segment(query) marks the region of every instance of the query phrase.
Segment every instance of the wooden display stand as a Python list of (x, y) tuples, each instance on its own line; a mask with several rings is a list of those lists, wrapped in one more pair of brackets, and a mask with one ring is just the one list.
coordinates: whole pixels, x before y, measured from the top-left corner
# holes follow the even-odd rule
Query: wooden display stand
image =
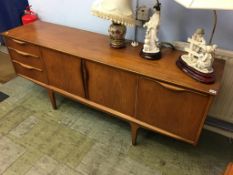
[(125, 49), (117, 50), (109, 47), (108, 41), (108, 37), (98, 34), (63, 26), (38, 21), (34, 23), (19, 27), (4, 33), (4, 37), (14, 66), (17, 74), (34, 82), (48, 89), (49, 96), (54, 109), (56, 109), (56, 104), (54, 92), (59, 93), (96, 109), (100, 110), (127, 121), (131, 123), (132, 143), (136, 144), (137, 131), (141, 127), (187, 142), (194, 145), (197, 144), (201, 131), (209, 109), (215, 95), (218, 93), (225, 63), (223, 60), (216, 60), (214, 65), (216, 77), (215, 83), (210, 85), (203, 84), (185, 75), (176, 65), (176, 60), (184, 53), (179, 51), (165, 50), (162, 51), (163, 58), (158, 61), (149, 61), (141, 58), (139, 55), (142, 46), (135, 48), (129, 46)]
[(181, 58), (181, 56), (177, 61), (176, 63), (179, 68), (185, 73), (191, 77), (203, 83), (210, 84), (215, 82), (215, 72), (209, 73), (210, 74), (205, 74), (196, 70), (193, 68), (187, 65)]

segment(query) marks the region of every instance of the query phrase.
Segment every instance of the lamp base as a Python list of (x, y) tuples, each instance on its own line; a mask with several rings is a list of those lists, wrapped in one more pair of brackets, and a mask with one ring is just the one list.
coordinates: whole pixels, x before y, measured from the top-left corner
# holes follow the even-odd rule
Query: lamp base
[(143, 48), (140, 53), (140, 56), (145, 59), (152, 60), (157, 60), (161, 58), (161, 56), (162, 56), (160, 51), (156, 53), (149, 53), (143, 52)]
[(215, 82), (215, 74), (214, 72), (210, 73), (204, 73), (200, 72), (197, 70), (187, 65), (181, 58), (180, 56), (176, 63), (177, 66), (184, 72), (191, 77), (203, 83), (207, 84), (211, 84)]
[(125, 48), (126, 47), (126, 43), (125, 40), (121, 40), (113, 39), (115, 40), (111, 39), (110, 40), (110, 46), (113, 48), (118, 49)]
[(127, 30), (125, 25), (119, 24), (113, 22), (110, 26), (108, 32), (109, 32), (110, 40), (110, 45), (113, 49), (114, 48), (118, 49), (126, 47), (125, 37), (126, 31)]

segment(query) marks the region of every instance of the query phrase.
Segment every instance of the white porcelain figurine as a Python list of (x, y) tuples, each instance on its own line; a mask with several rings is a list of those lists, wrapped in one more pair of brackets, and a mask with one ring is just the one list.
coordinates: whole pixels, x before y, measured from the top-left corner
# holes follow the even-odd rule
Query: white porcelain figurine
[(214, 45), (212, 46), (207, 46), (204, 48), (203, 49), (204, 53), (200, 55), (198, 59), (195, 67), (201, 72), (205, 73), (209, 73), (213, 72), (212, 64), (213, 64), (214, 59), (212, 55), (212, 54), (217, 47), (218, 46)]
[(149, 59), (154, 60), (152, 59), (157, 59), (161, 58), (161, 54), (159, 46), (159, 42), (158, 33), (160, 22), (160, 3), (157, 3), (154, 8), (154, 14), (153, 14), (148, 22), (144, 24), (144, 27), (147, 28), (144, 43), (143, 48), (140, 54), (143, 58)]
[(145, 27), (147, 28), (146, 33), (145, 39), (144, 41), (143, 52), (146, 53), (156, 53), (160, 52), (160, 50), (158, 46), (158, 42), (159, 40), (157, 34), (158, 36), (158, 30), (160, 22), (160, 11), (158, 11), (156, 10), (153, 15), (148, 22), (144, 24), (144, 28)]
[(213, 55), (214, 52), (217, 47), (216, 45), (207, 45), (205, 40), (204, 38), (204, 34), (205, 34), (203, 29), (200, 28), (196, 30), (196, 31), (191, 38), (188, 38), (188, 42), (190, 43), (188, 48), (185, 48), (185, 52), (186, 51), (189, 53), (181, 56), (181, 58), (187, 65), (196, 70), (202, 73), (207, 74), (212, 73), (213, 71), (212, 65), (214, 60)]

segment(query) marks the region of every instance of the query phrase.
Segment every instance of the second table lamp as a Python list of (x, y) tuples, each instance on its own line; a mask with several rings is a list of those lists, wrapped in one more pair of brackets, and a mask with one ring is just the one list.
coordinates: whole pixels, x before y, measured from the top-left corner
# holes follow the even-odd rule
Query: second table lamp
[(114, 48), (121, 48), (125, 47), (125, 42), (126, 26), (132, 26), (135, 24), (135, 20), (133, 17), (133, 13), (131, 5), (131, 0), (96, 0), (93, 5), (91, 10), (92, 14), (98, 17), (112, 21), (112, 23), (109, 28), (110, 42), (110, 46)]

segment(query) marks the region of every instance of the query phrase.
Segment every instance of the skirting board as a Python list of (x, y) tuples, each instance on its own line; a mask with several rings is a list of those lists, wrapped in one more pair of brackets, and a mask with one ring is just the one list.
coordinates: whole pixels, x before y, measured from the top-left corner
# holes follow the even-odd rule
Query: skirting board
[(229, 139), (233, 139), (233, 133), (231, 132), (226, 131), (212, 126), (206, 125), (204, 125), (204, 129), (208, 130), (215, 133), (222, 135), (229, 138)]

